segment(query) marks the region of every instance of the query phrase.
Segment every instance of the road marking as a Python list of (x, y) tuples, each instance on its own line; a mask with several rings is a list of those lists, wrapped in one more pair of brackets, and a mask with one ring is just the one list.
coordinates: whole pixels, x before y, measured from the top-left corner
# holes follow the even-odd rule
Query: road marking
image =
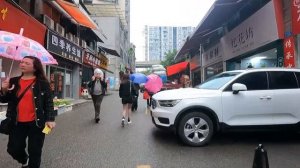
[(149, 165), (137, 165), (137, 168), (151, 168), (151, 166)]
[(148, 107), (146, 107), (145, 113), (147, 116), (148, 113), (148, 109), (149, 111)]

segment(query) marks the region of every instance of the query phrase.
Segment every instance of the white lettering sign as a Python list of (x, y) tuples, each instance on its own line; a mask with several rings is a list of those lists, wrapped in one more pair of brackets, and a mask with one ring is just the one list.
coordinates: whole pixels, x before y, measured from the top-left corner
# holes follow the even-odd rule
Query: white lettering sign
[(297, 21), (298, 23), (300, 20), (300, 0), (294, 0), (294, 1), (293, 5), (298, 8), (297, 13), (298, 14)]
[(223, 54), (223, 50), (221, 45), (219, 42), (218, 44), (210, 48), (206, 51), (203, 54), (202, 66), (207, 66), (213, 64), (213, 63), (221, 61), (223, 58), (222, 59)]
[(278, 31), (277, 27), (275, 11), (273, 1), (270, 2), (238, 26), (221, 38), (221, 44), (223, 48), (224, 52), (224, 60), (228, 60), (235, 57), (265, 45), (278, 39), (279, 39)]
[(52, 44), (56, 46), (58, 45), (58, 38), (56, 36), (52, 35)]

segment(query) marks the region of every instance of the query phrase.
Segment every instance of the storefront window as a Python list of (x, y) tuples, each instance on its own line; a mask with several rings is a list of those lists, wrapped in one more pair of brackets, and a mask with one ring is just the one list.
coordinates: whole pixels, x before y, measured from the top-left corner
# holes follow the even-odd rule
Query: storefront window
[(193, 76), (192, 85), (193, 86), (199, 85), (201, 82), (201, 70), (200, 70), (193, 72)]
[(277, 63), (277, 49), (272, 49), (255, 55), (241, 60), (241, 69), (254, 68), (274, 67), (276, 67)]
[(221, 62), (214, 64), (205, 68), (205, 80), (213, 76), (222, 72), (223, 72), (223, 63)]
[(227, 62), (227, 70), (237, 70), (251, 68), (258, 68), (273, 67), (277, 67), (277, 49), (275, 48), (261, 53), (256, 54), (240, 60), (230, 61)]

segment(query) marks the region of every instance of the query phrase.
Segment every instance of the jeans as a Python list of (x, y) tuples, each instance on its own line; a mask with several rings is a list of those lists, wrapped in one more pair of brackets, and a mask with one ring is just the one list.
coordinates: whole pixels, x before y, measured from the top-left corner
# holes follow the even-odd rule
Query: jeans
[[(26, 122), (18, 123), (13, 129), (9, 136), (9, 139), (7, 147), (7, 152), (16, 160), (21, 164), (25, 164), (29, 156), (29, 167), (32, 168), (39, 168), (40, 166), (41, 161), (42, 149), (44, 143), (45, 135), (42, 131), (43, 128), (41, 128), (37, 127), (35, 121), (31, 121), (33, 122)], [(28, 153), (27, 155), (26, 148), (26, 140), (28, 137)]]
[(94, 103), (95, 115), (95, 119), (98, 119), (100, 114), (100, 109), (101, 105), (104, 95), (92, 95), (93, 105)]

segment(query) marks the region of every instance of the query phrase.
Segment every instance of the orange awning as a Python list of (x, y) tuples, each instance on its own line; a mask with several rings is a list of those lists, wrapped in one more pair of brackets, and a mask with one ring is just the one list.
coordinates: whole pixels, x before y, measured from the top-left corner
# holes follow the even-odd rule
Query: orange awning
[(167, 76), (171, 76), (178, 73), (183, 71), (186, 70), (187, 66), (189, 63), (190, 62), (184, 61), (186, 62), (181, 62), (167, 67), (166, 70), (167, 68)]
[(69, 15), (73, 17), (73, 19), (79, 23), (80, 25), (91, 28), (92, 29), (97, 29), (97, 26), (91, 21), (90, 21), (88, 17), (84, 14), (80, 10), (75, 4), (67, 2), (63, 0), (56, 0), (56, 1)]

